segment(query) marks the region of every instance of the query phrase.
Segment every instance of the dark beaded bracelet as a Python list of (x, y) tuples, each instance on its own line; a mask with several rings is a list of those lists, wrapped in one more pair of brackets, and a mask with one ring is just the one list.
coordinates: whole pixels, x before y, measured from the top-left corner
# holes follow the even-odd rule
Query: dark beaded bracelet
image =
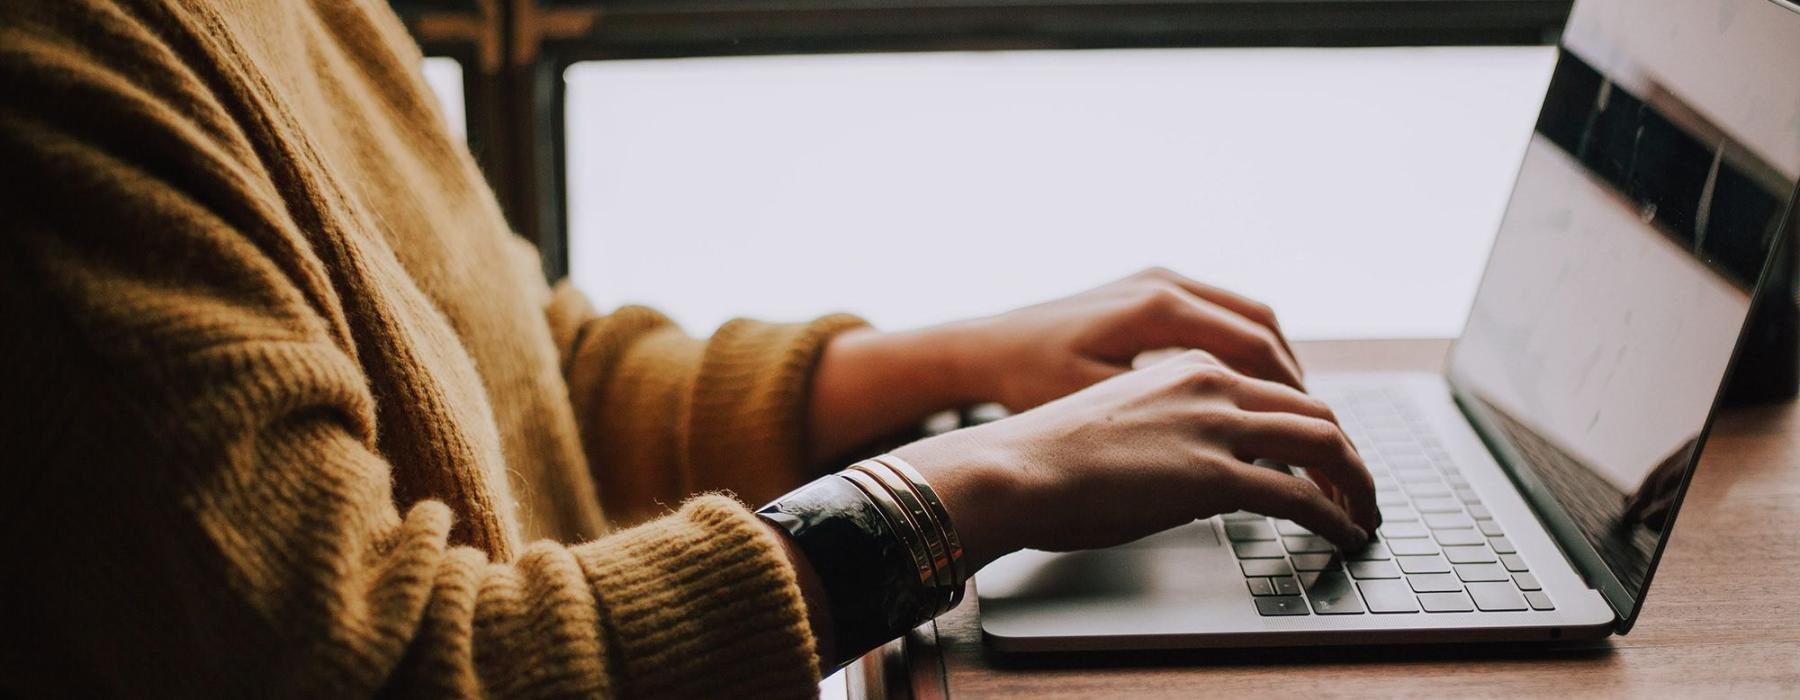
[(838, 667), (899, 636), (926, 620), (941, 605), (933, 591), (921, 584), (912, 553), (887, 518), (866, 493), (840, 475), (831, 475), (811, 482), (759, 509), (756, 513), (786, 531), (798, 550), (806, 556), (824, 587), (836, 642)]

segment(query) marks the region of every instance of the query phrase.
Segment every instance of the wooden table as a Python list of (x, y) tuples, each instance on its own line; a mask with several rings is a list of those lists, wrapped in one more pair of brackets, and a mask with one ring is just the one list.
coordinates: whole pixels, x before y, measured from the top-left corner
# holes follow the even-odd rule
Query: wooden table
[[(1247, 698), (1317, 697), (1322, 695), (1587, 697), (1800, 696), (1800, 476), (1800, 413), (1792, 403), (1728, 409), (1714, 429), (1638, 623), (1630, 635), (1579, 646), (1460, 646), (1081, 654), (1040, 657), (996, 656), (982, 645), (974, 594), (959, 608), (859, 661), (849, 674), (851, 697), (891, 698), (988, 697), (1052, 698), (1241, 696)], [(1448, 341), (1345, 341), (1301, 343), (1296, 349), (1309, 371), (1364, 369), (1433, 370), (1442, 364)]]

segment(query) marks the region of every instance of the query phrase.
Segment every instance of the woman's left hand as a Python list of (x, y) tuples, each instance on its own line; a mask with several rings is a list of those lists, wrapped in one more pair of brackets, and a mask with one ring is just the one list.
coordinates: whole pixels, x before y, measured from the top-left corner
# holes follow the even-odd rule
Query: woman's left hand
[(993, 316), (898, 333), (861, 331), (842, 334), (828, 346), (815, 375), (811, 409), (814, 459), (824, 459), (915, 422), (933, 411), (992, 401), (1016, 412), (1027, 410), (1129, 370), (1138, 354), (1165, 348), (1199, 349), (1209, 353), (1240, 374), (1302, 388), (1302, 371), (1268, 306), (1156, 267), (1083, 293)]
[(1303, 389), (1301, 368), (1283, 336), (1273, 312), (1264, 304), (1187, 278), (1166, 269), (1154, 268), (1073, 296), (982, 319), (949, 324), (935, 330), (955, 339), (946, 346), (962, 349), (960, 376), (976, 385), (975, 393), (1018, 413), (1079, 390), (1130, 369), (1135, 358), (1146, 351), (1169, 348), (1198, 349), (1210, 353), (1239, 373)]

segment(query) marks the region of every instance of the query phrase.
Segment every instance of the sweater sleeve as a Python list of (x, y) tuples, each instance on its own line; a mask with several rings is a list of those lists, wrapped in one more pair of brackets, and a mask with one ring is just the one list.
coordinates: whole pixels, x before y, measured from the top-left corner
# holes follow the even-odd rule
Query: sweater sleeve
[(174, 55), (205, 53), (189, 36), (171, 47), (107, 4), (5, 3), (0, 19), (0, 211), (6, 211), (0, 243), (0, 455), (0, 520), (9, 536), (8, 571), (0, 582), (0, 679), (21, 695), (360, 697), (372, 694), (663, 697), (738, 695), (804, 696), (816, 692), (816, 665), (799, 590), (776, 537), (732, 499), (706, 495), (659, 519), (579, 546), (537, 543), (516, 554), (458, 544), (457, 518), (441, 500), (396, 498), (394, 473), (431, 467), (390, 462), (381, 447), (395, 427), (377, 424), (376, 397), (339, 311), (322, 302), (335, 289), (302, 251), (311, 239), (289, 211), (303, 195), (276, 189), (234, 118), (203, 89), (226, 78), (194, 75)]
[(585, 298), (565, 281), (554, 289), (547, 313), (563, 358), (564, 369), (589, 461), (608, 517), (616, 522), (638, 522), (691, 493), (728, 489), (752, 504), (769, 500), (815, 476), (806, 456), (810, 381), (825, 343), (838, 333), (866, 325), (856, 317), (836, 313), (804, 324), (775, 324), (741, 319), (728, 322), (704, 340), (690, 337), (664, 315), (644, 307), (628, 306), (605, 315), (596, 314)]

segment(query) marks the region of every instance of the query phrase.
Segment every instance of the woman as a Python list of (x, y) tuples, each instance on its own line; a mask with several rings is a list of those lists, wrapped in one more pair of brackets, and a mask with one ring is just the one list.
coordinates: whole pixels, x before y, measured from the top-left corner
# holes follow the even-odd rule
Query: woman
[[(3, 515), (15, 549), (0, 604), (6, 621), (1, 684), (19, 694), (190, 695), (811, 695), (820, 673), (953, 603), (968, 575), (1007, 551), (1104, 546), (1240, 507), (1291, 518), (1345, 546), (1359, 546), (1376, 523), (1370, 480), (1326, 408), (1300, 391), (1300, 371), (1265, 307), (1161, 270), (1070, 298), (982, 320), (905, 333), (879, 333), (846, 316), (789, 326), (736, 321), (697, 341), (642, 307), (598, 314), (568, 285), (546, 286), (531, 251), (509, 232), (465, 149), (445, 133), (416, 71), (421, 56), (380, 0), (246, 3), (224, 0), (16, 0), (0, 5), (0, 200), (6, 213), (3, 449), (9, 474)], [(979, 401), (1001, 401), (1018, 416), (916, 443), (842, 473), (844, 454), (939, 410)], [(1263, 456), (1307, 466), (1316, 484), (1247, 464)], [(1128, 367), (1141, 350), (1201, 348), (1136, 372)]]

